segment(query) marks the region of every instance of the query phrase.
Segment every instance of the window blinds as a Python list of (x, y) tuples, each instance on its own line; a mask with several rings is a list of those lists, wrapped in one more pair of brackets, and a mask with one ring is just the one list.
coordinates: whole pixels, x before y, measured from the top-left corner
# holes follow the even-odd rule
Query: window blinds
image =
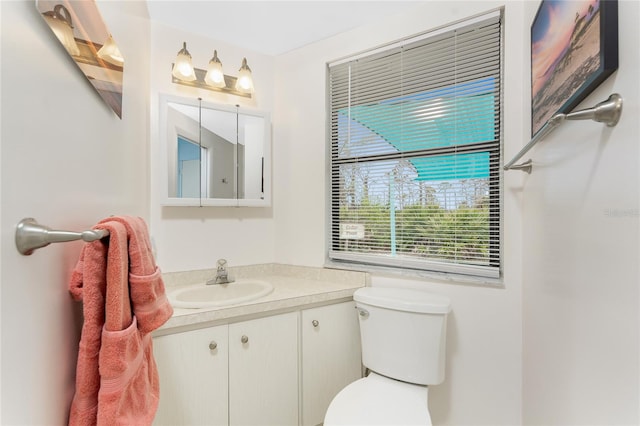
[(328, 96), (331, 169), (331, 240), (329, 256), (334, 260), (413, 269), (498, 277), (500, 269), (500, 247), (501, 63), (501, 13), (496, 13), (431, 34), (407, 40), (384, 49), (329, 65)]

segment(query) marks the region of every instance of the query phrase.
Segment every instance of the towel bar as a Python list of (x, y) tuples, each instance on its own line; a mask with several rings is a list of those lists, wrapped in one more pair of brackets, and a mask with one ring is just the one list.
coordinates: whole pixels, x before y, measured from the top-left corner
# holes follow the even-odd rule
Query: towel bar
[(515, 163), (537, 143), (549, 134), (553, 130), (566, 120), (581, 120), (590, 119), (594, 121), (605, 123), (608, 127), (613, 127), (618, 123), (622, 110), (623, 98), (618, 94), (614, 92), (609, 98), (590, 108), (569, 113), (568, 114), (558, 113), (551, 117), (535, 136), (529, 141), (513, 159), (503, 166), (503, 170), (519, 170), (531, 173), (532, 167), (531, 160), (516, 165)]
[(52, 243), (65, 242), (79, 240), (89, 242), (101, 239), (107, 237), (109, 234), (108, 230), (88, 230), (80, 232), (53, 230), (46, 226), (39, 224), (34, 218), (24, 218), (18, 224), (16, 228), (15, 241), (17, 249), (22, 255), (30, 255), (37, 249), (47, 246)]

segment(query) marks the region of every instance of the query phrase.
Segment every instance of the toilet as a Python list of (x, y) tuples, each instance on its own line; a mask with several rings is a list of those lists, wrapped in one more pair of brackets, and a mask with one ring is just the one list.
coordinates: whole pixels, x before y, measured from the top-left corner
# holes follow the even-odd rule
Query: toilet
[(450, 299), (444, 296), (413, 289), (373, 287), (357, 289), (353, 296), (359, 316), (363, 365), (370, 371), (369, 375), (350, 384), (340, 391), (331, 402), (325, 415), (324, 426), (357, 425), (432, 425), (428, 407), (428, 386), (443, 383), (445, 373), (445, 354), (446, 320), (451, 307)]

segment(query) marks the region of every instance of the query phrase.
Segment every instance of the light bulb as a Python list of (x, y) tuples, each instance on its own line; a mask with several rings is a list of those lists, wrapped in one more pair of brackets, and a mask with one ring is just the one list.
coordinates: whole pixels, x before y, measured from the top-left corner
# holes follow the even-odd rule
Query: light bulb
[(211, 86), (215, 87), (222, 88), (226, 86), (224, 75), (221, 62), (217, 56), (217, 52), (218, 51), (214, 50), (214, 55), (210, 61), (207, 72), (205, 76), (205, 83)]
[(172, 71), (172, 75), (176, 78), (183, 81), (192, 81), (196, 80), (194, 69), (191, 62), (191, 56), (186, 47), (186, 42), (183, 43), (183, 48), (178, 52), (174, 66)]
[(239, 73), (236, 84), (236, 90), (245, 93), (251, 93), (253, 90), (253, 83), (251, 71), (247, 64), (246, 58), (244, 58)]

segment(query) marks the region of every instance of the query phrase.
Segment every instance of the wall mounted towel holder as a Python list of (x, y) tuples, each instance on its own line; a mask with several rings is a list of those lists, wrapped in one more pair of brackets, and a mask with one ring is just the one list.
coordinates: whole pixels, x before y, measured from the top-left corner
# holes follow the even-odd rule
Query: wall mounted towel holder
[(618, 122), (622, 111), (623, 99), (619, 94), (614, 93), (606, 100), (598, 104), (593, 107), (573, 112), (567, 114), (559, 113), (552, 116), (536, 135), (521, 150), (511, 161), (504, 165), (504, 170), (520, 170), (531, 174), (532, 166), (532, 161), (531, 159), (519, 164), (515, 164), (519, 159), (531, 149), (534, 145), (545, 137), (553, 130), (566, 120), (581, 120), (590, 119), (595, 121), (604, 123), (610, 127), (614, 127)]
[(15, 241), (17, 249), (22, 255), (30, 255), (37, 249), (47, 246), (52, 243), (66, 242), (70, 241), (81, 240), (89, 242), (101, 239), (106, 237), (110, 234), (108, 230), (88, 230), (80, 232), (53, 230), (46, 226), (39, 224), (34, 218), (24, 218), (18, 224), (16, 228)]

